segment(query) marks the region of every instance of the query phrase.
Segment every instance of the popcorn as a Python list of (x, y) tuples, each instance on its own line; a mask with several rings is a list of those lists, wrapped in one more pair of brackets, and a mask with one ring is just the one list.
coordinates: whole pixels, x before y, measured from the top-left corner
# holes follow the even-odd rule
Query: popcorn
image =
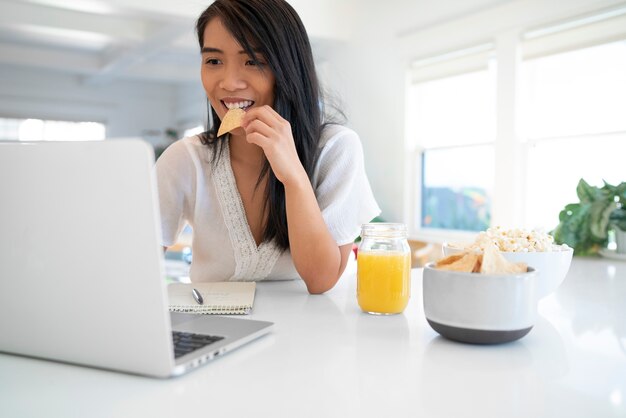
[(514, 229), (506, 230), (498, 226), (496, 226), (479, 233), (474, 243), (467, 247), (466, 250), (482, 251), (489, 246), (493, 246), (503, 252), (543, 252), (560, 251), (564, 250), (568, 247), (554, 244), (554, 238), (543, 231), (538, 229), (526, 230), (528, 229)]

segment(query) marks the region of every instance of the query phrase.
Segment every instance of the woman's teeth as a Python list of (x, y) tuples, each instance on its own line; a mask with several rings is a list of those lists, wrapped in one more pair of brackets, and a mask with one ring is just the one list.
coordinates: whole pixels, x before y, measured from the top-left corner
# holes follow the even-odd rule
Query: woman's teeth
[(251, 106), (254, 103), (251, 101), (243, 101), (239, 102), (229, 102), (231, 103), (224, 102), (224, 104), (229, 110), (231, 109), (238, 108), (245, 109)]

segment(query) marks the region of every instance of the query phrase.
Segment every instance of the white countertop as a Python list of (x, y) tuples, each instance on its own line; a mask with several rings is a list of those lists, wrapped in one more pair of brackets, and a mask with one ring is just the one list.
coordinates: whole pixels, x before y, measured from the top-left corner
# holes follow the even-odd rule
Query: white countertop
[(427, 324), (423, 314), (421, 292), (421, 269), (414, 270), (410, 303), (404, 314), (390, 317), (371, 316), (360, 312), (356, 300), (354, 275), (346, 276), (332, 291), (320, 296), (308, 296), (302, 281), (258, 283), (252, 318), (276, 322), (274, 332), (185, 376), (169, 380), (159, 380), (0, 354), (0, 417), (150, 417), (183, 416), (244, 417), (469, 417), (626, 417), (626, 262), (601, 259), (575, 258), (567, 278), (557, 292), (539, 303), (539, 321), (527, 336), (516, 342), (494, 346), (475, 346), (451, 342), (440, 337)]

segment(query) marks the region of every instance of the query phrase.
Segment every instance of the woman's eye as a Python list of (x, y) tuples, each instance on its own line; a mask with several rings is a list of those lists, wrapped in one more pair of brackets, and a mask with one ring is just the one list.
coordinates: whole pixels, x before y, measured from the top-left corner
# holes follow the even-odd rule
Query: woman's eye
[(205, 60), (205, 63), (209, 65), (217, 65), (221, 62), (217, 59), (213, 58), (210, 58)]
[(263, 61), (259, 60), (250, 60), (246, 61), (245, 65), (254, 66), (264, 66), (265, 64)]

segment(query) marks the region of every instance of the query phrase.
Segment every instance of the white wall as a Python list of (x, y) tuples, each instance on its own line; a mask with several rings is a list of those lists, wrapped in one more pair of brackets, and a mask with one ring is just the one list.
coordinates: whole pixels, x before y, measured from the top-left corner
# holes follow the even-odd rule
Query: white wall
[(174, 105), (174, 117), (176, 121), (176, 126), (182, 134), (183, 130), (191, 128), (199, 125), (206, 126), (208, 113), (206, 96), (199, 78), (199, 70), (198, 72), (198, 82), (188, 85), (180, 86), (176, 89), (176, 93)]
[(404, 73), (402, 65), (386, 45), (384, 38), (379, 35), (373, 36), (371, 32), (363, 32), (360, 36), (359, 42), (340, 44), (329, 58), (323, 76), (325, 84), (338, 94), (342, 100), (349, 125), (358, 133), (363, 143), (366, 168), (371, 185), (382, 212), (383, 218), (388, 221), (402, 221), (402, 213), (404, 178), (404, 160), (403, 117), (404, 105), (403, 101)]

